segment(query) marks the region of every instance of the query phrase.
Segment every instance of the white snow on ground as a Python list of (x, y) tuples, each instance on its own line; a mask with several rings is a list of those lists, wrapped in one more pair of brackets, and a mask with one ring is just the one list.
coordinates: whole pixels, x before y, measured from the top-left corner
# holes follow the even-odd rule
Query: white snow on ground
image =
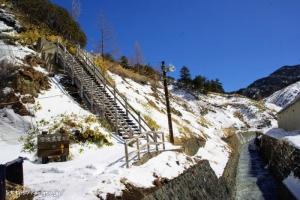
[(24, 59), (26, 55), (35, 54), (35, 52), (27, 47), (25, 47), (21, 45), (9, 45), (0, 40), (0, 61), (8, 61), (9, 63), (18, 64), (23, 64), (23, 59)]
[[(25, 105), (35, 114), (35, 118), (21, 117), (8, 108), (0, 110), (0, 162), (3, 163), (21, 156), (29, 158), (24, 163), (25, 186), (36, 193), (35, 199), (97, 199), (97, 195), (103, 197), (108, 193), (120, 195), (126, 184), (131, 184), (138, 187), (153, 187), (153, 181), (157, 178), (164, 178), (171, 179), (176, 177), (186, 169), (195, 164), (195, 160), (207, 159), (218, 177), (222, 175), (230, 154), (230, 150), (227, 145), (222, 139), (231, 134), (229, 130), (239, 131), (256, 130), (266, 130), (276, 125), (273, 111), (261, 104), (239, 96), (214, 94), (194, 96), (186, 92), (171, 88), (171, 107), (175, 109), (173, 116), (174, 134), (178, 142), (183, 137), (188, 138), (192, 135), (206, 140), (205, 147), (201, 147), (195, 155), (191, 157), (174, 151), (166, 151), (151, 159), (141, 166), (131, 166), (128, 170), (125, 166), (124, 147), (117, 136), (113, 136), (113, 145), (99, 148), (92, 144), (79, 145), (75, 144), (70, 146), (71, 160), (64, 162), (54, 162), (43, 165), (39, 163), (34, 153), (22, 153), (22, 142), (18, 139), (24, 135), (31, 125), (41, 120), (53, 121), (58, 119), (62, 115), (75, 115), (80, 122), (91, 113), (81, 108), (64, 89), (59, 82), (59, 77), (50, 78), (51, 89), (38, 95), (35, 105)], [(144, 116), (148, 116), (158, 124), (160, 131), (168, 132), (168, 127), (163, 89), (158, 88), (156, 95), (149, 85), (142, 85), (114, 74), (110, 74), (116, 83), (117, 89), (127, 97), (129, 103)], [(0, 59), (23, 65), (22, 60), (26, 55), (36, 52), (20, 45), (15, 46), (7, 45), (0, 41)], [(130, 146), (129, 151), (131, 156), (136, 149)], [(167, 149), (173, 149), (176, 147), (167, 143)], [(41, 68), (37, 66), (36, 70), (47, 73)], [(0, 23), (0, 29), (7, 29), (4, 25)], [(105, 131), (101, 129), (106, 134), (112, 134)]]
[[(267, 111), (261, 112), (254, 106), (244, 107), (240, 105), (247, 103), (251, 104), (251, 101), (244, 98), (236, 98), (212, 94), (205, 98), (201, 95), (198, 101), (187, 94), (181, 93), (173, 93), (172, 106), (181, 112), (182, 116), (172, 115), (178, 122), (174, 124), (176, 137), (181, 137), (184, 133), (182, 125), (189, 127), (194, 134), (207, 139), (205, 146), (199, 150), (195, 156), (190, 157), (178, 152), (169, 151), (162, 153), (140, 166), (133, 166), (129, 169), (125, 168), (124, 147), (115, 137), (113, 140), (114, 146), (98, 148), (93, 145), (71, 145), (72, 160), (65, 162), (56, 162), (43, 165), (38, 162), (34, 154), (20, 153), (22, 145), (16, 138), (10, 139), (16, 143), (10, 144), (6, 141), (1, 141), (0, 152), (6, 152), (0, 156), (2, 162), (14, 159), (20, 155), (29, 158), (24, 164), (25, 185), (37, 195), (34, 199), (96, 199), (97, 194), (104, 198), (108, 192), (120, 196), (127, 183), (140, 187), (154, 187), (153, 182), (157, 177), (171, 179), (177, 176), (189, 167), (195, 164), (194, 160), (207, 159), (218, 177), (221, 176), (227, 163), (230, 151), (225, 142), (220, 138), (224, 136), (223, 129), (234, 126), (242, 129), (245, 124), (232, 115), (237, 110), (241, 111), (248, 122), (258, 125), (262, 122), (255, 117), (262, 115), (272, 119)], [(51, 89), (40, 94), (36, 99), (36, 106), (41, 108), (36, 110), (34, 122), (42, 119), (51, 120), (62, 114), (75, 114), (81, 116), (89, 115), (90, 113), (81, 108), (71, 97), (58, 82), (59, 77), (50, 78)], [(148, 101), (145, 97), (155, 102), (158, 108), (164, 110), (163, 100), (157, 100), (148, 93), (152, 92), (150, 86), (143, 86), (127, 79), (123, 84), (117, 84), (119, 88), (123, 87), (122, 92), (126, 91), (126, 87), (136, 87), (137, 89), (127, 95), (131, 104), (145, 115), (149, 115), (160, 125), (162, 130), (167, 130), (167, 124), (166, 115), (151, 106), (147, 105)], [(204, 116), (205, 122), (202, 126), (199, 122), (201, 105), (210, 110)], [(20, 133), (16, 136), (24, 134), (24, 128), (13, 125), (14, 133)], [(2, 137), (8, 137), (6, 132), (1, 132)], [(6, 129), (12, 120), (7, 120)], [(128, 148), (131, 153), (136, 148)], [(167, 148), (175, 148), (169, 144)], [(19, 115), (13, 114), (12, 119)], [(12, 152), (7, 156), (7, 151)], [(28, 105), (33, 109), (34, 105)], [(160, 89), (160, 96), (163, 91)]]
[(6, 95), (12, 92), (14, 90), (12, 88), (6, 87), (2, 90), (2, 91), (4, 95)]
[(17, 114), (15, 114), (13, 110), (8, 108), (5, 108), (0, 110), (0, 163), (4, 163), (14, 159), (21, 155), (20, 154), (20, 153), (22, 146), (19, 140), (22, 135), (24, 135), (30, 126), (30, 121), (29, 117), (22, 117)]
[(8, 26), (2, 21), (0, 21), (0, 30), (1, 32), (6, 31), (13, 31), (13, 28), (9, 26)]
[[(171, 85), (171, 107), (179, 111), (181, 115), (172, 114), (173, 122), (174, 136), (178, 138), (184, 137), (189, 135), (188, 131), (193, 135), (202, 137), (206, 139), (206, 143), (204, 147), (199, 149), (195, 157), (201, 158), (209, 160), (211, 166), (214, 170), (217, 176), (221, 176), (229, 158), (230, 151), (225, 142), (221, 138), (225, 136), (226, 129), (233, 129), (237, 131), (257, 130), (264, 131), (277, 126), (277, 122), (274, 118), (275, 108), (269, 109), (263, 102), (259, 103), (240, 96), (215, 94), (203, 95), (199, 95), (198, 99), (184, 91), (176, 90)], [(116, 84), (118, 90), (126, 96), (129, 103), (144, 116), (150, 116), (160, 126), (160, 130), (168, 133), (168, 124), (166, 114), (164, 95), (163, 89), (158, 88), (156, 96), (149, 85), (141, 85), (127, 78), (123, 78), (115, 74), (110, 73)]]
[(287, 141), (296, 147), (300, 149), (300, 130), (296, 131), (286, 131), (282, 129), (278, 128), (274, 128), (265, 133), (265, 134), (275, 138), (285, 140)]
[(285, 88), (278, 91), (273, 94), (265, 99), (266, 102), (275, 104), (276, 105), (282, 107), (284, 107), (289, 104), (299, 95), (300, 95), (300, 81), (290, 85)]
[(287, 178), (283, 180), (283, 182), (288, 189), (289, 189), (296, 199), (300, 200), (300, 179), (296, 178), (292, 172)]
[(31, 110), (36, 110), (37, 108), (37, 111), (33, 111), (36, 117), (35, 118), (36, 121), (44, 120), (48, 121), (55, 118), (56, 117), (63, 114), (73, 114), (71, 113), (81, 116), (86, 116), (90, 114), (91, 113), (87, 111), (80, 107), (80, 105), (67, 93), (59, 82), (59, 76), (55, 76), (54, 78), (50, 78), (50, 82), (51, 86), (50, 90), (42, 92), (36, 99), (35, 104), (29, 106), (30, 111)]

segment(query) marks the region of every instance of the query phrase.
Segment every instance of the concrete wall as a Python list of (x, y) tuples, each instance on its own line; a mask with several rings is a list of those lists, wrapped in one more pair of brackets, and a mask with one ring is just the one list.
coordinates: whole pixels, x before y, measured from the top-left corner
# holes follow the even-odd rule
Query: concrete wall
[(278, 124), (279, 128), (281, 128), (287, 130), (287, 131), (300, 130), (300, 100), (297, 101), (297, 102), (290, 106), (285, 110), (279, 113), (278, 116)]

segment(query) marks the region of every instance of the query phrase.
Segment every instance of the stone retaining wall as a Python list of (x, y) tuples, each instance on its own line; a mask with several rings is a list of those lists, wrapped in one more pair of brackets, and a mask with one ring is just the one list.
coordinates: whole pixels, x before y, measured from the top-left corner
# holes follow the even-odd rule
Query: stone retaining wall
[(260, 150), (263, 157), (267, 162), (269, 168), (277, 179), (281, 181), (283, 180), (293, 172), (296, 177), (300, 178), (300, 149), (298, 149), (291, 145), (289, 142), (271, 137), (267, 135), (263, 135), (261, 138), (260, 143)]
[(227, 189), (227, 185), (223, 178), (218, 179), (214, 172), (211, 168), (208, 161), (206, 160), (200, 162), (195, 166), (189, 169), (184, 173), (178, 177), (166, 184), (144, 198), (144, 200), (180, 200), (184, 199), (188, 200), (197, 199), (207, 199), (214, 200), (227, 199), (231, 199), (230, 193)]
[[(263, 135), (259, 141), (260, 149), (261, 154), (267, 163), (269, 169), (277, 180), (281, 182), (285, 179), (290, 175), (293, 174), (296, 178), (300, 179), (300, 150), (295, 147), (288, 142), (280, 139), (277, 139), (267, 135)], [(287, 191), (282, 195), (286, 197), (285, 199), (294, 199), (293, 194), (292, 196), (292, 191)]]

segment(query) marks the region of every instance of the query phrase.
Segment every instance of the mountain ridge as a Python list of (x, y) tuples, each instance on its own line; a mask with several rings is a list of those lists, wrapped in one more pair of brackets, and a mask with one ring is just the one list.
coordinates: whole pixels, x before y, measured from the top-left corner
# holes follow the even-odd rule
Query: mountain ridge
[(273, 72), (268, 76), (258, 79), (245, 88), (243, 88), (239, 90), (234, 92), (248, 97), (252, 99), (259, 100), (263, 99), (284, 88), (299, 81), (300, 81), (300, 66), (299, 64), (297, 65), (286, 65), (281, 67)]

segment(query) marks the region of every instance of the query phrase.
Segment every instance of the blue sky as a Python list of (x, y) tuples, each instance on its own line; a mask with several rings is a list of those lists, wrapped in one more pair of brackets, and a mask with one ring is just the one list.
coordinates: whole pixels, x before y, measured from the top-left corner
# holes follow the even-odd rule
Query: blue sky
[[(300, 0), (294, 0), (126, 0), (81, 0), (82, 11), (79, 21), (88, 38), (88, 49), (93, 49), (99, 40), (99, 30), (98, 15), (102, 10), (115, 35), (113, 47), (119, 50), (119, 54), (132, 56), (135, 42), (140, 43), (146, 62), (156, 66), (163, 60), (176, 66), (177, 70), (173, 74), (176, 78), (181, 67), (185, 65), (189, 67), (192, 75), (200, 74), (212, 79), (219, 78), (223, 83), (226, 91), (232, 91), (246, 86), (256, 79), (266, 76), (281, 66), (286, 65), (300, 64)], [(69, 10), (71, 6), (71, 0), (51, 0)]]

